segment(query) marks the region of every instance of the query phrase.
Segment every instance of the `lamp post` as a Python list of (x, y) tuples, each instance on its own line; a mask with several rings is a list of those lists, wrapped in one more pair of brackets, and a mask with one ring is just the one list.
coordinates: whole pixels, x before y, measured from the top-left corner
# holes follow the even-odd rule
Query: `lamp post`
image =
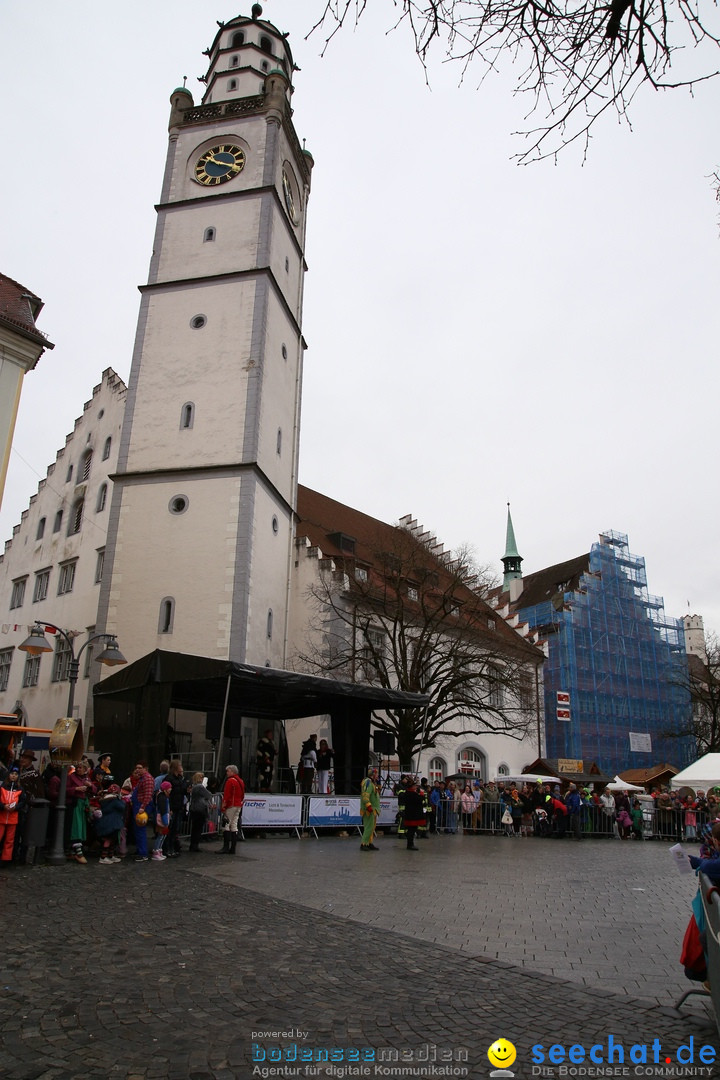
[[(80, 658), (87, 647), (99, 639), (107, 643), (105, 649), (95, 658), (97, 662), (110, 666), (122, 665), (128, 662), (120, 651), (115, 634), (94, 634), (80, 649), (76, 656), (73, 639), (69, 633), (52, 623), (44, 621), (40, 624), (35, 623), (29, 636), (18, 648), (32, 656), (53, 652), (53, 648), (44, 635), (43, 627), (61, 635), (67, 643), (70, 653), (67, 676), (69, 683), (67, 710), (67, 718), (72, 718), (74, 703), (75, 689), (79, 674)], [(65, 864), (64, 833), (68, 763), (63, 763), (61, 770), (60, 785), (56, 810), (56, 822), (52, 847), (46, 858), (46, 862), (53, 865)]]

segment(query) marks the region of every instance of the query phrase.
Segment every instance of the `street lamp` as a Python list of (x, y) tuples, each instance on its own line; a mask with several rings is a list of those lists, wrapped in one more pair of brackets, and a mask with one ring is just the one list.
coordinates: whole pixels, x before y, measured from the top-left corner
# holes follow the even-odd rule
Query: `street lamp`
[[(55, 651), (44, 635), (43, 627), (60, 634), (66, 640), (70, 653), (67, 676), (69, 683), (69, 690), (66, 716), (72, 718), (74, 703), (75, 689), (79, 673), (80, 659), (85, 649), (95, 641), (101, 640), (106, 643), (104, 650), (95, 658), (97, 662), (110, 666), (126, 664), (127, 660), (119, 650), (116, 635), (102, 633), (93, 635), (80, 649), (76, 657), (72, 638), (64, 629), (44, 620), (43, 623), (34, 625), (28, 638), (17, 647), (32, 656)], [(68, 764), (62, 764), (60, 786), (56, 811), (56, 821), (53, 845), (46, 857), (47, 862), (53, 865), (65, 864), (64, 837), (65, 806), (68, 769)]]

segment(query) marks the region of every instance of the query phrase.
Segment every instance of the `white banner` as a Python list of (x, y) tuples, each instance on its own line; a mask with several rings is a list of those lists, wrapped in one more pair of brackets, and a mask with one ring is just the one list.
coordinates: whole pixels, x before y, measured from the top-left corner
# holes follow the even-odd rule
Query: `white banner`
[(398, 805), (398, 801), (397, 797), (389, 797), (381, 796), (381, 807), (377, 822), (377, 825), (390, 826), (395, 824)]
[(344, 828), (361, 825), (360, 804), (360, 797), (310, 797), (309, 806), (308, 827), (331, 827)]
[(261, 827), (276, 826), (280, 827), (297, 826), (302, 825), (302, 807), (303, 801), (301, 796), (263, 795), (252, 795), (245, 798), (242, 815), (242, 827)]

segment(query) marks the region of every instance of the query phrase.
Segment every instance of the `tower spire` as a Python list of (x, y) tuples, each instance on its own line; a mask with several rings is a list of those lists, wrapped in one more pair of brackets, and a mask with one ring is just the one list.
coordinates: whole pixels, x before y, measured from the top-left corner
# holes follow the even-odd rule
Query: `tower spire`
[(510, 504), (508, 501), (507, 506), (507, 518), (505, 552), (502, 558), (504, 569), (503, 588), (506, 590), (510, 588), (510, 582), (515, 580), (522, 579), (522, 573), (521, 566), (523, 559), (518, 553), (510, 510)]

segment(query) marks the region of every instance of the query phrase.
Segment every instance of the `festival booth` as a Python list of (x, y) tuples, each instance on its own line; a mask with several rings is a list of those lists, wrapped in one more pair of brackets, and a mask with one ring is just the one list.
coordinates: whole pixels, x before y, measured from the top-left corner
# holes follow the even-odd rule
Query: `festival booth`
[[(94, 742), (112, 751), (116, 775), (128, 775), (139, 758), (155, 765), (165, 756), (168, 723), (172, 708), (205, 714), (209, 738), (218, 740), (216, 771), (233, 759), (247, 783), (255, 778), (250, 770), (254, 762), (255, 743), (266, 722), (330, 715), (335, 762), (335, 791), (349, 795), (357, 792), (369, 760), (370, 727), (372, 711), (423, 707), (429, 700), (428, 696), (263, 667), (255, 667), (212, 658), (157, 650), (111, 674), (94, 686)], [(284, 743), (284, 761), (281, 753), (278, 768), (288, 768), (287, 747)], [(284, 805), (273, 817), (294, 813)], [(252, 739), (242, 738), (250, 719)], [(244, 825), (249, 825), (251, 813), (244, 817)]]
[(682, 771), (675, 774), (670, 781), (670, 786), (674, 791), (684, 787), (691, 787), (696, 793), (698, 789), (706, 791), (716, 786), (720, 786), (720, 753), (708, 753)]

